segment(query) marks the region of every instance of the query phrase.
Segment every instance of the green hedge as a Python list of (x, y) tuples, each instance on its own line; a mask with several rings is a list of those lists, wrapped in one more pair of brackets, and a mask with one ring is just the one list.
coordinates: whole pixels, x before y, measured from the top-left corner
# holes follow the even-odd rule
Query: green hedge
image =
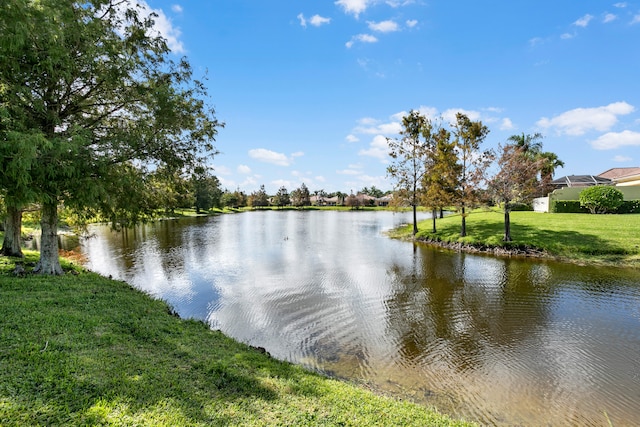
[[(552, 200), (550, 208), (550, 212), (555, 213), (590, 213), (587, 208), (580, 206), (580, 202), (577, 200)], [(616, 213), (621, 214), (640, 213), (640, 200), (629, 200), (624, 202), (617, 210)]]
[(617, 209), (616, 213), (622, 214), (639, 213), (640, 213), (640, 200), (627, 200), (629, 201), (624, 201), (622, 205)]

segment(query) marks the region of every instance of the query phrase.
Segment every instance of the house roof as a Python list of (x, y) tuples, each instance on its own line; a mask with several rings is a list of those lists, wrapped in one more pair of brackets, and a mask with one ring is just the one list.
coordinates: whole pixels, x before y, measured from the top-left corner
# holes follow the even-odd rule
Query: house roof
[(604, 184), (611, 184), (611, 179), (598, 176), (588, 175), (570, 175), (552, 181), (551, 183), (556, 186), (565, 186), (569, 187), (580, 186), (584, 186)]
[(640, 175), (640, 167), (625, 167), (623, 168), (613, 168), (606, 171), (598, 175), (598, 176), (609, 179), (614, 180), (625, 177), (632, 176)]

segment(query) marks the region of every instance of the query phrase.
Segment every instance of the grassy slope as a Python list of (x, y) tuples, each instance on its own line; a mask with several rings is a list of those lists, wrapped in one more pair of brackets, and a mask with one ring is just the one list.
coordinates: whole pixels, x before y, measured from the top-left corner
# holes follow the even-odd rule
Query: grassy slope
[[(640, 266), (640, 214), (616, 215), (564, 214), (545, 214), (533, 212), (511, 212), (511, 220), (512, 246), (527, 246), (542, 249), (554, 256), (573, 261), (634, 266)], [(500, 246), (510, 246), (501, 241), (504, 231), (504, 218), (501, 211), (475, 211), (467, 217), (467, 237), (459, 238), (461, 219), (460, 215), (454, 215), (437, 220), (437, 231), (435, 235), (431, 233), (432, 225), (431, 220), (420, 222), (418, 238), (433, 238), (448, 242), (462, 242), (472, 244), (482, 244)], [(396, 234), (410, 234), (410, 229), (398, 230)]]
[[(379, 396), (356, 386), (310, 373), (292, 364), (280, 362), (208, 328), (203, 322), (177, 319), (164, 303), (153, 299), (123, 283), (110, 280), (84, 271), (59, 277), (31, 276), (16, 278), (10, 272), (14, 266), (13, 260), (0, 256), (0, 426), (71, 425), (147, 425), (151, 426), (232, 425), (357, 425), (467, 425), (444, 417), (419, 406)], [(28, 252), (27, 261), (35, 261), (36, 254)]]

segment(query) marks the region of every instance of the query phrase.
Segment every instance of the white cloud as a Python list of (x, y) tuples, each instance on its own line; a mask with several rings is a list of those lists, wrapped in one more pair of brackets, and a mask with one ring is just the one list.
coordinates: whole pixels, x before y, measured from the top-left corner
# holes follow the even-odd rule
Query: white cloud
[(499, 129), (504, 131), (505, 130), (511, 130), (515, 129), (515, 127), (511, 120), (508, 118), (503, 118)]
[(291, 154), (292, 159), (293, 158), (300, 157), (304, 156), (304, 152), (300, 151), (296, 152), (295, 152)]
[(552, 118), (551, 119), (544, 117), (537, 122), (537, 125), (545, 129), (554, 128), (559, 134), (574, 135), (574, 136), (581, 135), (590, 130), (607, 131), (618, 122), (618, 116), (629, 114), (635, 110), (633, 106), (625, 102), (616, 102), (603, 107), (589, 108), (579, 108), (568, 111)]
[(285, 187), (289, 192), (295, 188), (292, 183), (292, 182), (288, 180), (279, 179), (277, 180), (271, 181), (271, 185), (272, 184), (277, 188)]
[(368, 118), (362, 119), (360, 121), (361, 126), (359, 126), (354, 129), (354, 133), (363, 134), (373, 134), (392, 135), (396, 135), (402, 130), (402, 126), (399, 120), (386, 123), (381, 123), (375, 120)]
[(574, 22), (573, 25), (581, 27), (587, 27), (592, 19), (593, 19), (593, 16), (589, 14), (587, 14), (585, 15)]
[(231, 170), (227, 167), (223, 165), (212, 165), (213, 168), (217, 176), (218, 175), (227, 175), (227, 176), (232, 174)]
[(351, 143), (358, 142), (359, 140), (359, 138), (352, 134), (349, 134), (345, 139), (349, 142)]
[(564, 40), (571, 39), (575, 37), (577, 35), (574, 33), (565, 33), (561, 34), (560, 38)]
[(631, 22), (632, 25), (640, 23), (640, 14), (634, 16)]
[(529, 45), (532, 47), (534, 47), (544, 43), (544, 39), (540, 37), (534, 37), (529, 40)]
[(455, 108), (446, 110), (441, 114), (446, 123), (456, 123), (456, 118), (457, 112), (466, 115), (471, 121), (476, 121), (481, 119), (481, 113), (477, 111), (470, 110), (458, 109)]
[(293, 153), (289, 159), (285, 154), (276, 152), (262, 148), (257, 149), (251, 149), (248, 153), (250, 157), (259, 161), (276, 165), (281, 166), (289, 166), (292, 162), (294, 158), (304, 154), (301, 152)]
[(363, 185), (363, 187), (368, 187), (375, 186), (378, 188), (383, 188), (388, 184), (387, 180), (385, 176), (378, 176), (362, 175), (357, 178)]
[(308, 20), (305, 17), (303, 13), (299, 13), (297, 17), (302, 27), (306, 27), (308, 23), (316, 27), (318, 27), (325, 24), (329, 24), (331, 20), (331, 18), (329, 18), (323, 17), (317, 14), (313, 16)]
[(610, 132), (601, 136), (591, 143), (593, 147), (598, 150), (607, 150), (630, 146), (640, 146), (640, 132), (636, 132), (625, 130), (626, 131), (615, 133), (617, 132)]
[(322, 183), (326, 182), (326, 178), (323, 176), (315, 176), (315, 180), (318, 182)]
[[(133, 10), (137, 12), (140, 19), (145, 19), (154, 14), (153, 20), (154, 22), (153, 26), (149, 29), (147, 34), (152, 37), (160, 36), (166, 40), (167, 45), (172, 52), (177, 53), (184, 53), (185, 51), (183, 44), (179, 39), (181, 32), (179, 28), (173, 26), (171, 21), (166, 15), (162, 9), (154, 9), (149, 6), (145, 0), (124, 0), (121, 2), (117, 2), (113, 9), (118, 16), (126, 22), (125, 13), (128, 10)], [(181, 6), (173, 5), (172, 10), (176, 12), (176, 6), (181, 10)], [(102, 12), (106, 11), (106, 6), (103, 6), (101, 10)], [(124, 28), (121, 28), (119, 32), (124, 33)]]
[(309, 21), (311, 25), (318, 27), (325, 24), (329, 24), (331, 20), (330, 18), (323, 17), (319, 15), (315, 14)]
[(307, 22), (303, 14), (304, 13), (301, 13), (297, 15), (298, 21), (299, 19), (300, 24), (302, 27), (306, 27), (307, 23)]
[(385, 3), (390, 6), (390, 7), (395, 8), (402, 6), (406, 6), (411, 4), (414, 3), (414, 0), (387, 0)]
[(408, 28), (414, 28), (418, 23), (418, 21), (414, 19), (415, 20), (408, 20), (404, 23), (406, 24)]
[(237, 167), (237, 171), (242, 174), (249, 174), (251, 173), (251, 169), (249, 166), (245, 165), (240, 165)]
[(364, 12), (370, 4), (371, 4), (372, 0), (339, 0), (333, 3), (343, 8), (344, 12), (348, 14), (353, 14), (357, 18), (359, 17), (360, 13)]
[(387, 140), (383, 135), (376, 135), (371, 142), (369, 148), (367, 149), (360, 150), (358, 154), (364, 156), (368, 156), (380, 159), (384, 163), (386, 163), (388, 159), (389, 153), (389, 148)]
[(257, 186), (258, 181), (257, 181), (255, 177), (249, 176), (251, 177), (246, 177), (244, 181), (238, 185), (240, 186), (238, 187), (244, 188), (253, 186)]
[(367, 22), (370, 30), (385, 33), (399, 31), (399, 26), (395, 21), (389, 20), (378, 22), (370, 22), (372, 21)]
[(175, 4), (171, 6), (172, 11), (176, 13), (182, 13), (183, 11), (183, 10), (182, 6), (178, 4)]
[[(433, 107), (424, 106), (420, 106), (418, 109), (419, 113), (431, 120), (435, 120), (439, 118), (440, 116), (437, 109)], [(406, 113), (403, 113), (399, 120), (402, 120), (402, 117), (406, 115)]]
[(336, 173), (342, 175), (357, 175), (361, 173), (361, 171), (360, 170), (350, 169), (344, 169), (342, 170), (337, 170)]
[(633, 158), (626, 156), (617, 155), (612, 159), (614, 162), (621, 163), (628, 163), (633, 161)]
[(374, 36), (369, 34), (359, 34), (357, 35), (352, 37), (350, 41), (349, 41), (344, 45), (348, 48), (351, 48), (355, 42), (370, 43), (375, 43), (379, 40)]
[[(142, 16), (148, 16), (155, 13), (153, 30), (167, 41), (167, 44), (173, 53), (184, 53), (185, 49), (183, 43), (179, 39), (181, 35), (181, 32), (179, 28), (173, 26), (171, 20), (167, 17), (162, 9), (153, 9), (144, 0), (139, 0), (137, 3), (140, 8)], [(129, 0), (129, 4), (123, 3), (121, 7), (125, 8), (130, 7), (135, 7), (135, 2)]]
[(614, 6), (618, 8), (625, 8), (627, 7), (627, 3), (625, 2), (617, 2), (619, 3), (615, 3)]
[(614, 21), (617, 19), (617, 15), (610, 13), (608, 13), (604, 16), (603, 21), (605, 23), (609, 23)]
[(359, 119), (358, 122), (360, 125), (365, 126), (372, 126), (378, 123), (379, 122), (375, 119), (370, 117), (364, 117), (366, 118)]
[(229, 189), (234, 189), (238, 186), (237, 185), (236, 181), (218, 175), (217, 177), (219, 180), (222, 188)]

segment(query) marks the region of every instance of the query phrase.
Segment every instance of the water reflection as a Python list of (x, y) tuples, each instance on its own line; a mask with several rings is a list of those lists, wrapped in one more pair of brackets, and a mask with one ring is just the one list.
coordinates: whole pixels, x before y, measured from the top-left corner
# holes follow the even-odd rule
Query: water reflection
[(632, 425), (640, 423), (640, 271), (594, 268), (519, 259), (506, 259), (434, 250), (424, 246), (391, 240), (381, 235), (383, 230), (408, 220), (410, 216), (383, 212), (268, 212), (163, 222), (118, 233), (96, 228), (99, 237), (82, 242), (91, 269), (129, 282), (169, 302), (184, 317), (197, 317), (241, 341), (265, 347), (272, 355), (337, 375), (367, 382), (375, 387), (439, 407), (444, 411), (488, 424), (507, 425), (575, 424), (592, 425)]

